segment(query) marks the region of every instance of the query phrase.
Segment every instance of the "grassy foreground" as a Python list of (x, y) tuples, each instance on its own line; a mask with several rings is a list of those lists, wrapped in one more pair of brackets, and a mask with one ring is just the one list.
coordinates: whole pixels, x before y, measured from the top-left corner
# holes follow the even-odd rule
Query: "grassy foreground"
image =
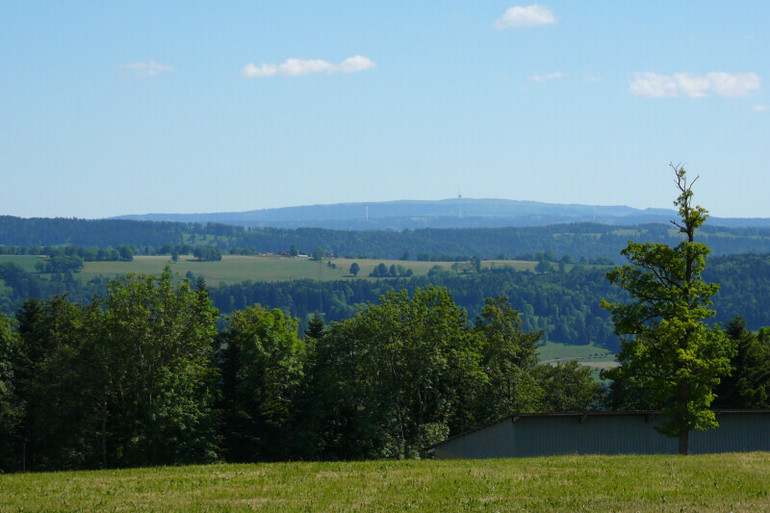
[(770, 452), (681, 457), (673, 456), (577, 456), (502, 460), (386, 461), (342, 463), (291, 463), (173, 467), (108, 471), (0, 475), (0, 512), (35, 511), (402, 511), (751, 511), (770, 510)]

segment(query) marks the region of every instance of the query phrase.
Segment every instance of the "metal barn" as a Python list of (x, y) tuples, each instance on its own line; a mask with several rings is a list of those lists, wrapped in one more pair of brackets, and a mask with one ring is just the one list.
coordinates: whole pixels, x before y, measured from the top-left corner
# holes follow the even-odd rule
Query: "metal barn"
[[(589, 412), (564, 414), (523, 414), (510, 416), (496, 422), (448, 439), (429, 448), (435, 458), (500, 458), (576, 454), (677, 454), (679, 440), (663, 436), (654, 428), (662, 423), (659, 412)], [(770, 411), (766, 410), (716, 411), (719, 427), (708, 431), (694, 431), (690, 433), (690, 450), (691, 454), (731, 452), (770, 451)]]

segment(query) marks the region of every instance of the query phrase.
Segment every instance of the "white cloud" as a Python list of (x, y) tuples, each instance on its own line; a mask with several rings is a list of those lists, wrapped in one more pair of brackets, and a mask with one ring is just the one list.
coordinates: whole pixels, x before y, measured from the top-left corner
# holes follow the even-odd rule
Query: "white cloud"
[(762, 112), (770, 109), (770, 106), (764, 105), (755, 105), (753, 108), (754, 111), (758, 112)]
[(760, 89), (761, 79), (754, 73), (733, 74), (720, 72), (713, 72), (702, 75), (695, 75), (688, 73), (678, 73), (671, 75), (667, 75), (650, 72), (634, 73), (634, 78), (630, 85), (630, 92), (636, 95), (656, 98), (684, 96), (696, 98), (707, 97), (711, 93), (728, 97), (744, 96), (750, 91)]
[(677, 96), (676, 84), (671, 77), (650, 72), (643, 73), (634, 73), (634, 79), (631, 83), (630, 92), (637, 95), (651, 97)]
[(704, 76), (697, 76), (685, 73), (679, 73), (674, 75), (674, 79), (677, 85), (677, 89), (687, 96), (695, 98), (706, 97), (708, 96), (707, 91), (711, 88), (711, 84), (708, 78)]
[(714, 91), (718, 94), (731, 97), (742, 96), (753, 90), (758, 90), (760, 87), (760, 78), (754, 73), (748, 73), (733, 75), (726, 73), (718, 73), (709, 73), (707, 76), (712, 83)]
[(174, 71), (174, 67), (169, 65), (165, 65), (158, 62), (151, 58), (148, 62), (138, 62), (120, 65), (119, 68), (129, 70), (138, 78), (145, 78), (159, 75), (160, 73)]
[(548, 74), (544, 75), (537, 75), (530, 77), (535, 81), (540, 82), (544, 82), (557, 79), (560, 79), (564, 77), (564, 75), (561, 71)]
[(373, 68), (377, 65), (368, 58), (358, 55), (346, 59), (339, 64), (334, 64), (321, 59), (310, 59), (306, 60), (302, 59), (291, 58), (278, 65), (274, 64), (264, 64), (257, 66), (252, 63), (246, 65), (241, 71), (241, 75), (246, 78), (254, 78), (276, 76), (294, 77), (304, 75), (316, 73), (325, 73), (329, 74), (338, 73), (354, 73)]
[(345, 59), (338, 67), (338, 71), (345, 73), (353, 73), (366, 70), (375, 67), (375, 63), (369, 59), (359, 55), (358, 55)]
[(557, 21), (551, 9), (535, 4), (528, 6), (515, 6), (508, 9), (495, 23), (496, 28), (500, 30), (510, 28), (549, 24), (555, 24)]

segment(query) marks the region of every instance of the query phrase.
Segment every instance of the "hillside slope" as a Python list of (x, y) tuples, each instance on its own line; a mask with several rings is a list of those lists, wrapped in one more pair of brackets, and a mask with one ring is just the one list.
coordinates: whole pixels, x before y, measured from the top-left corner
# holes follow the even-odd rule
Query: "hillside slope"
[[(677, 215), (672, 209), (637, 209), (625, 206), (597, 206), (573, 204), (555, 204), (518, 200), (455, 198), (435, 201), (406, 200), (383, 202), (368, 202), (302, 206), (234, 212), (182, 214), (151, 214), (122, 216), (117, 219), (206, 223), (210, 222), (250, 227), (272, 226), (285, 228), (314, 227), (345, 230), (365, 230), (435, 228), (463, 228), (521, 226), (542, 226), (554, 224), (586, 222), (616, 225), (628, 225), (654, 223), (666, 223)], [(739, 219), (713, 218), (712, 223), (716, 225), (742, 227), (770, 226), (770, 219)]]

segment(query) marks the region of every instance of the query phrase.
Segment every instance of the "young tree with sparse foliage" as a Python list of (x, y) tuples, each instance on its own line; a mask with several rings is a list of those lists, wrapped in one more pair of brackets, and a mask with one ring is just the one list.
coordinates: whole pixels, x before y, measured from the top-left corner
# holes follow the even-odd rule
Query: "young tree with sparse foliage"
[(713, 390), (720, 383), (720, 377), (729, 372), (733, 345), (720, 328), (707, 325), (705, 321), (715, 315), (711, 299), (718, 290), (718, 285), (705, 282), (701, 277), (710, 248), (695, 241), (695, 232), (707, 220), (707, 211), (701, 207), (692, 205), (692, 185), (697, 179), (690, 182), (683, 166), (672, 166), (679, 195), (675, 201), (681, 220), (672, 222), (686, 238), (674, 247), (657, 243), (630, 243), (621, 252), (631, 263), (608, 272), (610, 282), (618, 285), (630, 293), (632, 301), (621, 304), (603, 301), (602, 306), (611, 312), (616, 333), (624, 339), (618, 357), (621, 366), (602, 375), (606, 378), (622, 382), (627, 389), (644, 390), (654, 406), (661, 408), (664, 421), (659, 431), (666, 435), (679, 438), (679, 454), (689, 453), (689, 434), (691, 430), (705, 430), (718, 426), (710, 406), (714, 398)]

